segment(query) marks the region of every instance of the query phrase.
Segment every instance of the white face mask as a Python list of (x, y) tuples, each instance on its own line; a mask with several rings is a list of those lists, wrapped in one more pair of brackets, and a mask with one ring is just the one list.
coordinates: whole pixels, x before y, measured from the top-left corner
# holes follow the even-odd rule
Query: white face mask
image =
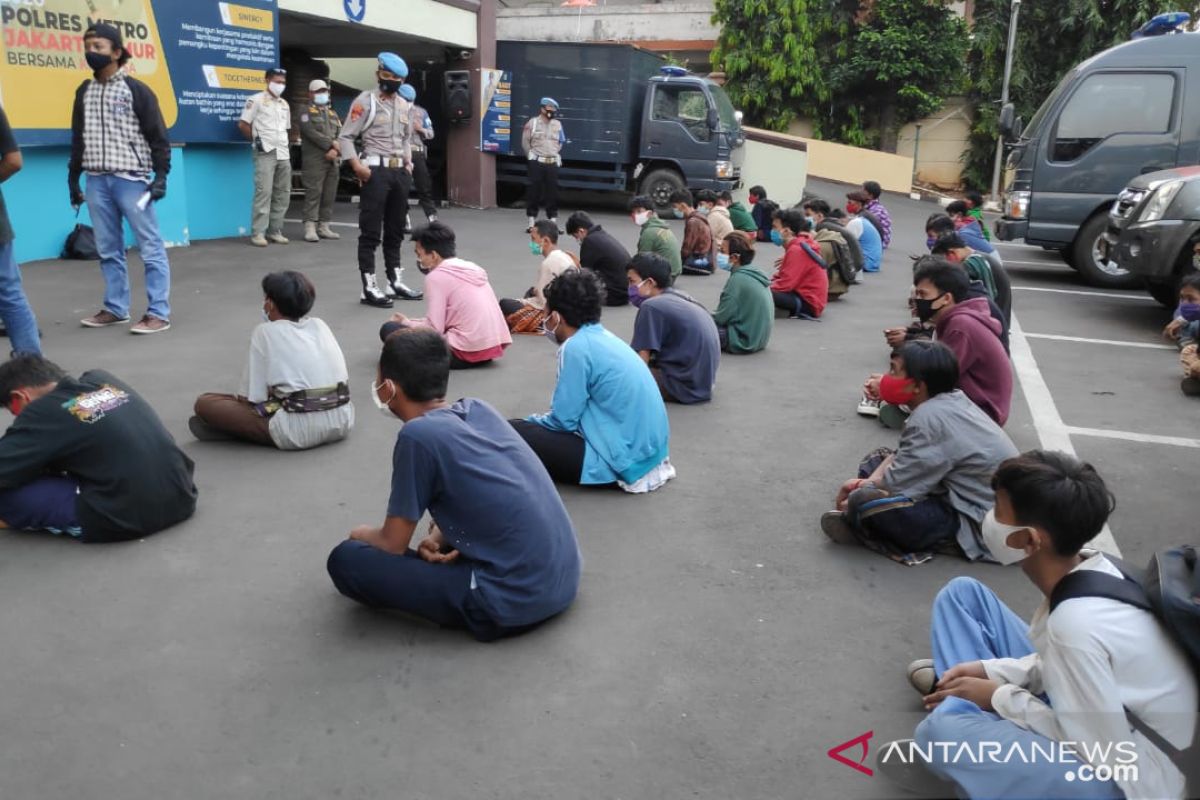
[(1012, 565), (1024, 560), (1027, 556), (1024, 550), (1011, 547), (1007, 545), (1006, 541), (1009, 535), (1019, 531), (1028, 530), (1028, 526), (1015, 526), (999, 523), (995, 517), (995, 508), (989, 510), (982, 523), (981, 528), (982, 537), (985, 545), (995, 560), (1003, 565)]
[(646, 224), (650, 217), (651, 212), (647, 210), (643, 210), (635, 213), (633, 216), (635, 223), (640, 226)]
[(272, 82), (268, 84), (268, 90), (273, 96), (278, 97), (283, 93), (287, 85), (283, 83)]
[(549, 320), (549, 315), (542, 323), (542, 334), (552, 343), (557, 347), (560, 343), (557, 338), (556, 332), (561, 323), (561, 317), (557, 324), (552, 329), (545, 324)]
[(388, 405), (395, 396), (395, 390), (393, 389), (392, 397), (386, 403), (379, 398), (379, 392), (386, 380), (377, 384), (373, 382), (371, 394), (372, 399), (378, 411), (382, 414), (390, 419), (394, 419), (395, 415)]

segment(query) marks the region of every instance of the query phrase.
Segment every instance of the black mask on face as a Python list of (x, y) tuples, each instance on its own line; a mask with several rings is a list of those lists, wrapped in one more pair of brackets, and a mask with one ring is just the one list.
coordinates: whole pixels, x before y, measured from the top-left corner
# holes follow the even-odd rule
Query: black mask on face
[(913, 303), (918, 318), (922, 323), (927, 322), (935, 315), (936, 311), (933, 307), (933, 303), (945, 295), (943, 294), (931, 299), (914, 298)]
[(553, 119), (557, 113), (552, 109), (544, 109), (543, 112), (549, 119)]
[(403, 82), (398, 80), (387, 80), (379, 79), (379, 86), (380, 90), (386, 93), (393, 94), (397, 93)]
[(85, 53), (85, 59), (89, 67), (95, 72), (99, 72), (113, 62), (113, 58), (111, 54), (103, 54), (90, 51)]

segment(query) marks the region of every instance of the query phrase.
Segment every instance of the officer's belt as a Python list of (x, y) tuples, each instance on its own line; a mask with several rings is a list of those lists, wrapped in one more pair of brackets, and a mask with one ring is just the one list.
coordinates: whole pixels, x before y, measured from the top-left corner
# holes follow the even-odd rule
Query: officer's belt
[(541, 163), (548, 164), (557, 164), (558, 156), (546, 156), (544, 157), (538, 157), (536, 160)]
[(415, 154), (424, 154), (427, 149), (423, 146), (412, 145), (411, 148), (411, 152)]
[(405, 166), (403, 157), (367, 156), (361, 160), (366, 165), (372, 167), (401, 168)]

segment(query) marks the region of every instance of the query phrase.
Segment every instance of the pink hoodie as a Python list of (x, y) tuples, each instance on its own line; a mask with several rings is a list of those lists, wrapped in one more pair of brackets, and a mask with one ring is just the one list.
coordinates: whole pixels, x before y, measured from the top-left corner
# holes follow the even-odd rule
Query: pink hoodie
[(450, 258), (443, 261), (425, 277), (424, 287), (427, 313), (426, 317), (411, 320), (411, 324), (427, 326), (443, 334), (454, 354), (464, 361), (483, 360), (470, 355), (488, 353), (484, 358), (498, 358), (503, 348), (512, 343), (510, 332), (484, 269), (474, 263), (457, 258)]

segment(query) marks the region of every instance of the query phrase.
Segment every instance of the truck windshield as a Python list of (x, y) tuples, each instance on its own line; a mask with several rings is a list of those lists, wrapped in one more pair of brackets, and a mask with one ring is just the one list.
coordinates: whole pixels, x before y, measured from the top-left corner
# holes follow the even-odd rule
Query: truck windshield
[(738, 124), (735, 117), (733, 106), (723, 88), (713, 83), (709, 83), (709, 89), (715, 102), (721, 125), (722, 130), (733, 132), (738, 129)]

